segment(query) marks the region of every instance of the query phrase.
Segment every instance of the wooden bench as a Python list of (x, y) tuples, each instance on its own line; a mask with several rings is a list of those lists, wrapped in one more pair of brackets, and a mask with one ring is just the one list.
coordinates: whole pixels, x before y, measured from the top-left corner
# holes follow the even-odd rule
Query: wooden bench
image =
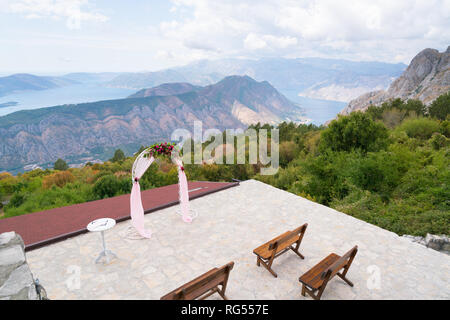
[[(302, 295), (305, 296), (307, 292), (313, 299), (319, 300), (329, 280), (330, 280), (336, 275), (337, 275), (353, 288), (353, 283), (345, 277), (358, 250), (357, 245), (349, 251), (342, 256), (342, 257), (334, 253), (331, 254), (317, 264), (311, 269), (300, 277), (299, 280), (302, 284)], [(343, 269), (342, 273), (338, 272)]]
[[(275, 258), (286, 252), (290, 250), (294, 251), (301, 259), (305, 259), (303, 255), (299, 253), (299, 248), (307, 227), (307, 222), (305, 224), (292, 231), (288, 231), (266, 243), (255, 249), (254, 249), (253, 253), (257, 255), (257, 267), (261, 264), (275, 277), (277, 277), (277, 273), (273, 271), (271, 267), (273, 262)], [(295, 244), (295, 247), (292, 246)]]
[[(225, 293), (230, 272), (234, 266), (234, 262), (231, 262), (219, 268), (214, 268), (184, 285), (161, 297), (161, 300), (192, 300), (197, 299), (202, 300), (217, 292), (225, 300), (227, 300)], [(218, 289), (220, 285), (222, 289)]]

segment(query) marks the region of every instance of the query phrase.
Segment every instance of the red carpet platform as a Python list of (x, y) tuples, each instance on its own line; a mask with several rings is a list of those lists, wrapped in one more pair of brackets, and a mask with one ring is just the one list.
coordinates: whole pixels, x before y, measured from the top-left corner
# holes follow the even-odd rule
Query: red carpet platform
[[(65, 239), (82, 233), (87, 232), (86, 226), (91, 221), (100, 218), (107, 217), (115, 219), (117, 222), (130, 219), (130, 209), (129, 204), (130, 194), (110, 198), (42, 211), (4, 219), (0, 219), (0, 233), (4, 232), (13, 231), (21, 235), (24, 241), (26, 250), (31, 250), (47, 244)], [(142, 200), (145, 213), (149, 213), (164, 208), (178, 204), (178, 184), (147, 190), (142, 192)], [(188, 185), (190, 199), (194, 199), (202, 196), (238, 185), (238, 183), (206, 182), (189, 182)]]

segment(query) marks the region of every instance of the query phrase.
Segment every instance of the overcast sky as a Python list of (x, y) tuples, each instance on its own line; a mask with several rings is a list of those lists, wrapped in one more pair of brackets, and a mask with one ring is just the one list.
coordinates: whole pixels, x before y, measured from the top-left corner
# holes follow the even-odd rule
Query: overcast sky
[(77, 71), (149, 71), (184, 64), (199, 59), (281, 57), (321, 57), (408, 63), (422, 49), (429, 47), (444, 51), (450, 43), (450, 0), (304, 0), (250, 0), (246, 1), (224, 0), (182, 0), (164, 1), (150, 0), (0, 0), (0, 73), (24, 72), (47, 73), (57, 73)]

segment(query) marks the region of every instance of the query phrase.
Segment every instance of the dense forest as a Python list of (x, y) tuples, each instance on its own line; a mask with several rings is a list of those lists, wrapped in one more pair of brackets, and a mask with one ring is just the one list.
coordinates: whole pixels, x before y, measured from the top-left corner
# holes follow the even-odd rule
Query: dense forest
[[(379, 107), (372, 106), (365, 112), (354, 112), (348, 116), (340, 116), (327, 126), (299, 125), (292, 123), (282, 123), (278, 125), (280, 142), (280, 169), (276, 175), (266, 176), (258, 174), (261, 164), (229, 165), (207, 164), (184, 166), (189, 180), (230, 181), (234, 178), (239, 180), (256, 179), (325, 205), (399, 234), (424, 235), (428, 233), (450, 235), (450, 92), (436, 99), (430, 107), (425, 107), (420, 101), (410, 100), (406, 102), (399, 99), (385, 103)], [(122, 150), (117, 150), (113, 158), (102, 164), (87, 163), (83, 168), (69, 168), (63, 159), (59, 159), (52, 170), (35, 170), (14, 176), (5, 172), (0, 174), (0, 217), (4, 218), (72, 204), (100, 199), (128, 193), (131, 189), (130, 171), (135, 157), (126, 157)], [(167, 160), (161, 159), (148, 170), (141, 180), (142, 190), (177, 183), (177, 169)], [(250, 127), (257, 130), (272, 126), (258, 124)]]

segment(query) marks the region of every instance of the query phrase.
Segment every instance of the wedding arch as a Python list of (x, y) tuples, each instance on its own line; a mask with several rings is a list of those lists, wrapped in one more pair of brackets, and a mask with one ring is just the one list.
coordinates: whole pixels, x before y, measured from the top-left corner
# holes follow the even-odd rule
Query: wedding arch
[(155, 144), (146, 149), (139, 154), (134, 163), (132, 169), (132, 180), (133, 184), (130, 199), (130, 213), (133, 226), (142, 237), (149, 238), (151, 237), (151, 231), (144, 228), (144, 211), (141, 198), (141, 194), (139, 180), (157, 157), (167, 157), (171, 159), (173, 163), (177, 166), (179, 182), (179, 195), (180, 209), (183, 221), (187, 223), (192, 222), (193, 218), (190, 212), (187, 177), (184, 171), (183, 163), (175, 144), (163, 142), (165, 143)]

